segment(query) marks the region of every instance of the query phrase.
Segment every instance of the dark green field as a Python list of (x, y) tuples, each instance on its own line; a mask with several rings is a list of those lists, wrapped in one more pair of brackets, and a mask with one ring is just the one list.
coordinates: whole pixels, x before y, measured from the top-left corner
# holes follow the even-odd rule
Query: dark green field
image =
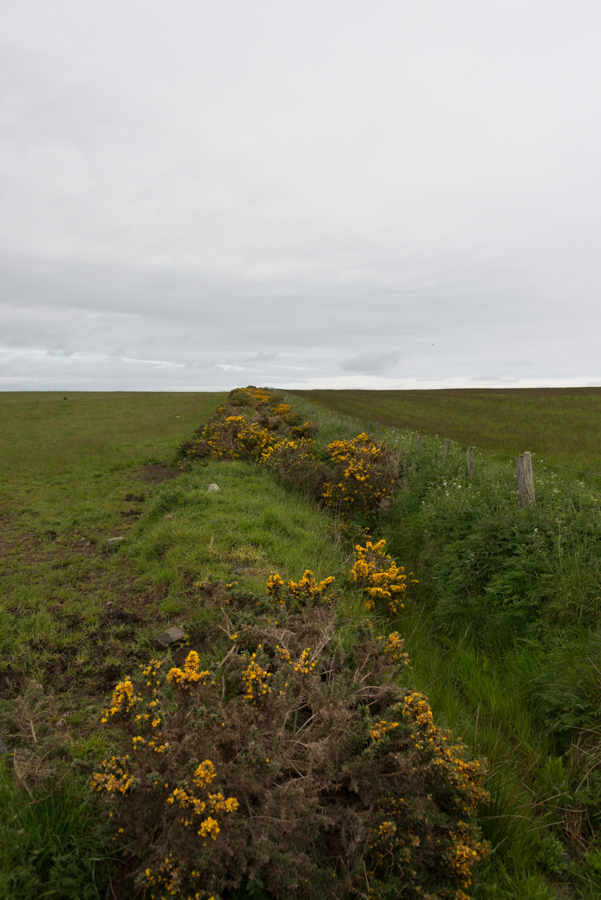
[(493, 389), (380, 391), (358, 390), (333, 390), (291, 391), (295, 395), (334, 411), (391, 426), (450, 439), (483, 449), (518, 455), (529, 449), (540, 460), (580, 469), (601, 473), (601, 387), (581, 388)]

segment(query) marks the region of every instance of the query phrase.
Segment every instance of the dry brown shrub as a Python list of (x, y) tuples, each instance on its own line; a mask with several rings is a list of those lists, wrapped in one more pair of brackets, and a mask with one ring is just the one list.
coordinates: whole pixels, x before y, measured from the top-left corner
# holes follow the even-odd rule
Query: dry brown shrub
[(230, 646), (217, 656), (201, 658), (192, 650), (181, 670), (152, 662), (138, 677), (119, 685), (104, 718), (116, 723), (134, 744), (106, 763), (93, 780), (127, 839), (130, 853), (139, 853), (138, 878), (150, 897), (226, 897), (246, 878), (260, 874), (270, 898), (375, 897), (462, 897), (473, 863), (483, 854), (473, 814), (483, 796), (481, 764), (468, 761), (463, 748), (434, 726), (426, 699), (402, 687), (400, 673), (407, 670), (401, 642), (375, 638), (368, 622), (357, 627), (353, 647), (344, 647), (335, 624), (335, 608), (319, 585), (305, 591), (303, 579), (260, 600), (244, 593), (215, 599), (213, 624), (202, 634), (203, 646), (215, 646), (220, 634)]
[(271, 470), (280, 483), (313, 499), (320, 500), (330, 473), (326, 465), (320, 461), (316, 454), (314, 441), (306, 438), (294, 439), (286, 439), (278, 442), (263, 454), (261, 460), (262, 464)]

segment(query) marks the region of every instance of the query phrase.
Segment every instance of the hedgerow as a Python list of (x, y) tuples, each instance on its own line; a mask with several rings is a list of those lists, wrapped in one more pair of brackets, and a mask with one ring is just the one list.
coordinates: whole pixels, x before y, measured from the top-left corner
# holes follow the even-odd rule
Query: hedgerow
[[(400, 633), (378, 634), (369, 618), (344, 625), (331, 577), (318, 581), (308, 568), (297, 582), (272, 571), (262, 597), (213, 584), (202, 600), (206, 613), (202, 632), (191, 637), (198, 649), (180, 651), (171, 664), (155, 658), (118, 684), (102, 717), (121, 749), (100, 764), (90, 783), (115, 822), (116, 836), (126, 842), (139, 888), (151, 899), (220, 900), (259, 883), (271, 900), (334, 898), (465, 900), (473, 866), (488, 852), (477, 827), (477, 806), (486, 799), (483, 761), (471, 760), (463, 744), (435, 725), (427, 697), (409, 688), (409, 659)], [(403, 463), (399, 453), (365, 434), (319, 448), (313, 423), (302, 421), (293, 408), (271, 391), (251, 387), (234, 391), (185, 450), (185, 458), (247, 459), (272, 470), (279, 480), (319, 500), (346, 526), (386, 508), (401, 483)], [(355, 547), (355, 561), (347, 579), (368, 610), (398, 614), (408, 587), (404, 570), (385, 551), (386, 541), (372, 541), (363, 525), (366, 542)]]
[(401, 482), (402, 452), (363, 433), (350, 440), (338, 440), (328, 444), (324, 453), (319, 453), (314, 437), (318, 426), (308, 421), (303, 423), (300, 416), (273, 391), (252, 387), (232, 391), (224, 404), (217, 408), (210, 422), (198, 431), (191, 445), (183, 445), (182, 457), (187, 460), (209, 455), (217, 459), (244, 459), (259, 463), (269, 468), (282, 483), (318, 500), (337, 515), (344, 524), (358, 516), (364, 519), (388, 507)]
[(357, 625), (353, 646), (345, 651), (338, 632), (331, 578), (318, 583), (309, 571), (296, 583), (271, 573), (264, 598), (236, 591), (213, 595), (212, 620), (203, 635), (203, 645), (218, 647), (220, 634), (230, 646), (215, 654), (189, 651), (179, 667), (154, 659), (116, 687), (102, 720), (120, 729), (123, 750), (104, 761), (92, 779), (92, 788), (103, 798), (117, 831), (138, 858), (137, 881), (150, 898), (168, 897), (218, 900), (259, 875), (270, 898), (373, 897), (464, 898), (472, 867), (486, 852), (476, 824), (476, 808), (485, 797), (482, 762), (469, 760), (465, 747), (435, 725), (426, 697), (406, 687), (407, 657), (399, 634), (377, 636), (370, 620)]

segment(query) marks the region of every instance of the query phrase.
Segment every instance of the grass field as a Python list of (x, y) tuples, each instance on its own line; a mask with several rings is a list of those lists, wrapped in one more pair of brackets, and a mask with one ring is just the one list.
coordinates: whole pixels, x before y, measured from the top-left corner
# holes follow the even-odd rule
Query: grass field
[[(209, 463), (182, 474), (176, 464), (176, 447), (210, 416), (223, 394), (68, 394), (13, 394), (0, 394), (0, 703), (0, 734), (10, 745), (13, 719), (51, 747), (55, 738), (72, 767), (61, 791), (48, 793), (35, 774), (36, 762), (20, 789), (6, 769), (0, 771), (0, 807), (11, 815), (0, 820), (0, 896), (9, 900), (31, 900), (48, 897), (94, 900), (104, 896), (111, 867), (110, 854), (90, 830), (96, 816), (89, 806), (89, 789), (77, 772), (107, 749), (107, 737), (99, 730), (100, 711), (116, 682), (154, 654), (150, 640), (173, 623), (193, 626), (201, 608), (197, 583), (207, 579), (236, 580), (250, 589), (264, 586), (266, 575), (274, 569), (295, 578), (310, 564), (319, 576), (341, 571), (342, 549), (327, 530), (328, 518), (310, 502), (286, 492), (262, 471), (246, 463)], [(17, 699), (31, 683), (42, 685), (42, 700), (36, 695), (21, 708)], [(106, 540), (120, 535), (125, 540), (108, 553)], [(111, 884), (125, 898), (117, 871)], [(220, 493), (207, 494), (208, 484), (219, 483)], [(29, 790), (34, 794), (36, 815), (31, 814)]]
[(428, 435), (436, 435), (480, 448), (518, 455), (529, 449), (538, 460), (601, 473), (601, 387), (584, 388), (494, 389), (378, 391), (358, 390), (339, 390), (294, 391), (290, 393), (333, 411)]
[[(222, 398), (215, 394), (60, 394), (0, 394), (0, 449), (3, 467), (0, 485), (0, 716), (6, 722), (28, 678), (40, 681), (50, 699), (44, 715), (50, 732), (57, 731), (78, 766), (107, 749), (98, 727), (99, 710), (117, 679), (152, 654), (150, 639), (169, 624), (193, 624), (201, 612), (196, 581), (236, 578), (255, 590), (273, 568), (294, 578), (310, 565), (319, 577), (348, 570), (352, 549), (336, 535), (327, 514), (299, 495), (286, 491), (266, 472), (245, 462), (197, 464), (181, 475), (175, 465), (175, 451)], [(601, 667), (601, 527), (596, 510), (583, 509), (579, 492), (560, 490), (552, 478), (537, 480), (537, 508), (521, 512), (512, 490), (510, 461), (483, 462), (471, 484), (466, 483), (464, 453), (457, 447), (443, 463), (438, 442), (425, 440), (420, 454), (403, 438), (411, 474), (391, 508), (378, 519), (376, 537), (386, 537), (397, 559), (419, 573), (419, 596), (405, 607), (395, 626), (405, 635), (413, 664), (412, 683), (430, 697), (436, 720), (453, 728), (476, 752), (489, 757), (491, 801), (483, 813), (485, 834), (493, 849), (470, 895), (479, 900), (554, 900), (601, 897), (601, 850), (593, 836), (601, 815), (598, 684)], [(48, 871), (55, 897), (103, 897), (112, 863), (90, 833), (92, 817), (77, 776), (67, 779), (61, 792), (34, 794), (41, 814), (32, 818), (29, 796), (1, 772), (0, 804), (12, 814), (0, 822), (0, 894), (10, 900), (35, 900), (48, 895)], [(345, 391), (339, 401), (313, 391), (307, 399), (338, 411), (428, 433), (424, 423), (388, 418), (373, 406), (349, 409)], [(548, 401), (556, 436), (568, 420)], [(495, 414), (485, 408), (481, 433), (494, 434)], [(343, 434), (333, 425), (321, 429), (320, 446)], [(116, 552), (106, 552), (107, 538), (124, 536)], [(464, 439), (464, 435), (433, 427), (433, 433)], [(222, 487), (218, 494), (206, 493), (212, 481)], [(582, 464), (574, 456), (560, 458), (567, 465)]]

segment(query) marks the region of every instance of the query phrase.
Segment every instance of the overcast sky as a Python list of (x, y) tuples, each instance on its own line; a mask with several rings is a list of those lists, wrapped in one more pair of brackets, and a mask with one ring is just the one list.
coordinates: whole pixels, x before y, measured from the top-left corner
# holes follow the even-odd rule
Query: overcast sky
[(597, 0), (235, 0), (0, 0), (0, 389), (209, 390), (249, 383), (301, 387), (443, 387), (601, 384), (601, 3)]

